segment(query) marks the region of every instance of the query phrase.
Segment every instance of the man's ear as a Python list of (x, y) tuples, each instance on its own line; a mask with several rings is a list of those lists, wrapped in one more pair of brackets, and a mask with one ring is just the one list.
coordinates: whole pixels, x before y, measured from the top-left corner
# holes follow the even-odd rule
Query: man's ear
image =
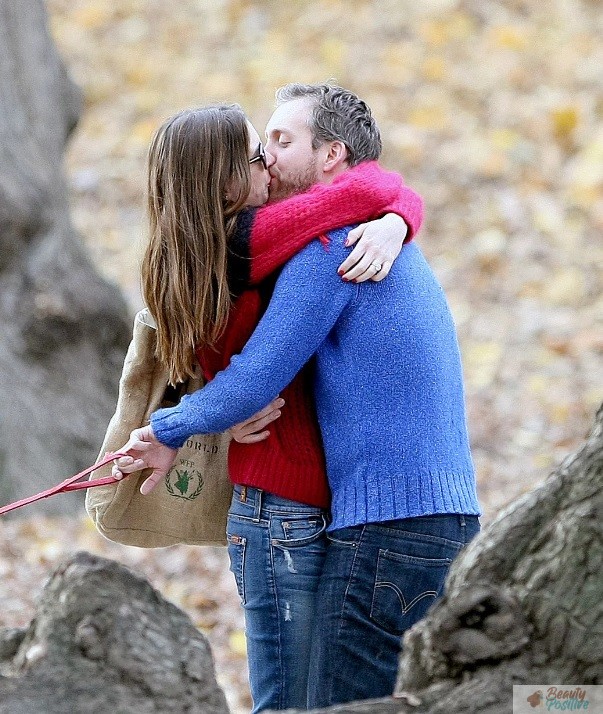
[(323, 169), (324, 173), (331, 173), (342, 167), (347, 162), (348, 154), (348, 150), (345, 144), (339, 140), (329, 142), (328, 146), (328, 150), (324, 160)]

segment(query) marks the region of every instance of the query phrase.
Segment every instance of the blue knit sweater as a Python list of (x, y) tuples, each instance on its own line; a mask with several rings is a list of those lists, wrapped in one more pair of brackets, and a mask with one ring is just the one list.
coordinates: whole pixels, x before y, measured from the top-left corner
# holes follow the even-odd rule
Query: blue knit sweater
[(330, 530), (359, 524), (441, 513), (479, 514), (475, 481), (467, 434), (461, 364), (455, 329), (443, 292), (416, 243), (405, 246), (387, 278), (381, 282), (346, 283), (337, 275), (337, 268), (349, 251), (342, 246), (349, 228), (331, 232), (328, 247), (314, 240), (283, 268), (266, 313), (240, 355), (201, 390), (183, 399), (178, 406), (157, 411), (150, 420), (156, 437), (167, 446), (180, 447), (191, 434), (220, 432), (253, 415), (274, 398), (312, 356), (315, 362), (315, 401), (325, 449), (328, 479), (332, 493), (332, 519)]

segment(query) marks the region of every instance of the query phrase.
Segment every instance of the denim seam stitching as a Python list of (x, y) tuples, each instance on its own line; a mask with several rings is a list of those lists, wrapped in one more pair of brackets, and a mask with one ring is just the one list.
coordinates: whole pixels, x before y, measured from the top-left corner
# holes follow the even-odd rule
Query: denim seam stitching
[[(337, 630), (337, 638), (341, 638), (341, 631), (343, 623), (343, 614), (346, 604), (351, 583), (355, 574), (357, 563), (358, 554), (362, 540), (364, 536), (366, 526), (362, 525), (362, 531), (358, 540), (354, 545), (355, 545), (354, 553), (350, 570), (350, 575), (347, 583), (343, 600), (339, 616), (339, 620)], [(334, 678), (330, 676), (330, 681), (328, 697), (328, 701), (332, 701), (333, 695)]]
[[(284, 680), (283, 671), (282, 640), (283, 635), (282, 630), (280, 612), (280, 604), (276, 584), (276, 579), (273, 577), (271, 585), (275, 606), (278, 635), (278, 644), (277, 648), (278, 654), (278, 664), (280, 673), (279, 682), (279, 695), (278, 693), (279, 708), (283, 708), (285, 694), (283, 690), (283, 684)], [(275, 570), (274, 555), (274, 547), (272, 543), (271, 533), (272, 527), (272, 519), (270, 516), (269, 521), (268, 533), (270, 557), (270, 571), (273, 575)]]
[(228, 544), (240, 554), (239, 562), (236, 571), (232, 570), (237, 586), (238, 593), (241, 601), (241, 605), (244, 607), (246, 603), (246, 594), (244, 574), (245, 566), (245, 560), (247, 539), (244, 537), (239, 537), (241, 538), (240, 542), (236, 543), (230, 540), (232, 534), (228, 534)]

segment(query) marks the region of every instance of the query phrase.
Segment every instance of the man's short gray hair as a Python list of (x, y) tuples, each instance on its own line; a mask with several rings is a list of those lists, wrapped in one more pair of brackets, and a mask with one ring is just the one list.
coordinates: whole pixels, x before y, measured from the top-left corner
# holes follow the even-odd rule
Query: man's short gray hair
[(382, 148), (380, 133), (368, 105), (352, 92), (336, 85), (326, 84), (311, 84), (291, 83), (279, 88), (276, 93), (276, 106), (298, 99), (309, 97), (314, 103), (310, 124), (313, 139), (311, 144), (315, 150), (324, 142), (338, 140), (344, 143), (348, 151), (347, 161), (351, 167), (367, 160), (375, 160), (379, 158)]

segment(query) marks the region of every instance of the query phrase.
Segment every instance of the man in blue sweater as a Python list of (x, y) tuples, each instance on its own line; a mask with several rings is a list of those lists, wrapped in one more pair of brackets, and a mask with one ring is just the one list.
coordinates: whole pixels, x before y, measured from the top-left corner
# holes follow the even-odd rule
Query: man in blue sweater
[[(424, 615), (441, 591), (452, 559), (479, 530), (479, 508), (467, 434), (461, 364), (454, 324), (443, 292), (416, 243), (405, 246), (386, 281), (358, 284), (342, 281), (335, 270), (346, 256), (345, 240), (350, 228), (331, 232), (328, 246), (316, 240), (287, 263), (278, 279), (267, 311), (241, 354), (208, 385), (173, 408), (160, 410), (152, 416), (150, 427), (134, 432), (129, 452), (156, 468), (153, 484), (169, 469), (169, 450), (181, 446), (191, 434), (220, 432), (250, 417), (271, 401), (309, 359), (314, 359), (316, 407), (324, 444), (333, 507), (326, 561), (319, 588), (308, 701), (310, 708), (393, 693), (402, 633)], [(277, 96), (279, 103), (267, 127), (267, 149), (275, 158), (271, 192), (283, 196), (319, 181), (328, 182), (347, 168), (349, 131), (359, 132), (380, 147), (380, 136), (367, 106), (350, 92), (325, 85), (287, 85)], [(140, 459), (123, 471), (142, 467)]]

